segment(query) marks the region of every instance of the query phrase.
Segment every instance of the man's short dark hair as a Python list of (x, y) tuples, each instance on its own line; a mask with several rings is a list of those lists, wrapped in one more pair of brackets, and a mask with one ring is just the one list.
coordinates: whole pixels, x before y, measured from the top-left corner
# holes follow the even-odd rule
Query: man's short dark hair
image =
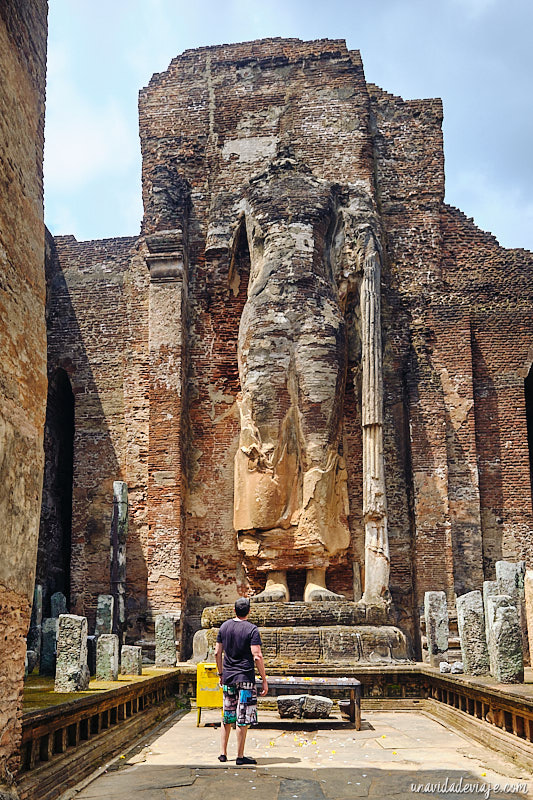
[(236, 615), (240, 618), (244, 618), (249, 614), (250, 608), (250, 600), (245, 597), (239, 597), (235, 603), (235, 611)]

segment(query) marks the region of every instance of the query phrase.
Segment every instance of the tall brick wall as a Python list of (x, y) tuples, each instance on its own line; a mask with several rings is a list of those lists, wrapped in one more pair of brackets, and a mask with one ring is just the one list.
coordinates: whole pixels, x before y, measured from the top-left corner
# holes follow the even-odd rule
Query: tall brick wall
[[(227, 247), (233, 222), (215, 227), (249, 179), (266, 168), (280, 147), (287, 146), (319, 178), (367, 192), (380, 216), (385, 257), (382, 279), (382, 319), (384, 358), (384, 442), (391, 559), (391, 590), (398, 623), (417, 640), (418, 617), (425, 590), (445, 590), (452, 605), (455, 595), (480, 586), (498, 557), (531, 559), (531, 494), (523, 383), (532, 357), (531, 313), (532, 254), (505, 250), (457, 211), (445, 206), (441, 101), (403, 101), (366, 82), (359, 53), (347, 51), (343, 41), (267, 40), (185, 52), (141, 91), (139, 104), (145, 215), (140, 239), (78, 243), (70, 237), (58, 237), (49, 370), (61, 367), (69, 373), (75, 397), (75, 492), (73, 526), (72, 590), (77, 610), (93, 615), (95, 598), (106, 580), (107, 541), (112, 478), (128, 481), (133, 521), (128, 548), (128, 600), (132, 636), (141, 620), (164, 608), (194, 614), (203, 604), (227, 601), (261, 586), (260, 576), (242, 570), (233, 527), (233, 462), (239, 439), (237, 348), (238, 323), (246, 300), (250, 263), (245, 240), (240, 242), (231, 264)], [(357, 305), (355, 296), (347, 306), (349, 352), (342, 449), (347, 462), (351, 540), (348, 558), (328, 572), (329, 587), (353, 597), (352, 561), (364, 565), (362, 503), (361, 376)], [(298, 574), (288, 574), (293, 591), (302, 591)]]
[(47, 5), (44, 0), (18, 2), (7, 0), (0, 5), (0, 52), (2, 56), (2, 79), (0, 83), (0, 469), (0, 517), (2, 521), (0, 575), (0, 793), (16, 771), (21, 732), (20, 721), (25, 655), (25, 637), (28, 629), (34, 581), (43, 468), (42, 446), (46, 396), (46, 358), (44, 240), (42, 176), (45, 75), (46, 65)]

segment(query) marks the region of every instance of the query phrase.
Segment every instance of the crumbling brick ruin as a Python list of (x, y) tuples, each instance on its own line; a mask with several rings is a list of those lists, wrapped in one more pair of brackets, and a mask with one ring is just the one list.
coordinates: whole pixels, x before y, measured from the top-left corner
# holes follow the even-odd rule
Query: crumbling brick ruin
[[(114, 480), (127, 482), (129, 498), (126, 595), (127, 641), (133, 644), (152, 630), (156, 613), (181, 614), (182, 656), (187, 657), (201, 608), (262, 591), (268, 569), (285, 573), (291, 600), (302, 600), (306, 570), (326, 568), (327, 589), (353, 600), (369, 589), (369, 552), (381, 571), (379, 597), (390, 604), (392, 619), (420, 655), (420, 616), (426, 591), (443, 591), (452, 610), (456, 595), (482, 587), (500, 559), (533, 561), (531, 466), (533, 451), (533, 382), (532, 253), (503, 248), (456, 209), (445, 204), (441, 100), (402, 100), (366, 81), (360, 56), (341, 41), (266, 40), (186, 51), (142, 90), (139, 102), (144, 216), (140, 236), (80, 243), (70, 235), (46, 238), (48, 373), (44, 491), (37, 573), (46, 605), (56, 590), (69, 595), (70, 612), (87, 616), (93, 628), (98, 595), (110, 592), (109, 550)], [(2, 425), (26, 412), (25, 435), (33, 437), (24, 509), (25, 548), (13, 534), (7, 549), (21, 552), (20, 570), (4, 578), (8, 609), (1, 619), (23, 649), (36, 545), (27, 534), (38, 516), (40, 446), (44, 415), (43, 316), (20, 321), (14, 306), (1, 315), (11, 360), (2, 364), (3, 390)], [(38, 213), (12, 222), (13, 246), (38, 254), (43, 221)], [(44, 276), (28, 276), (29, 305), (43, 302)], [(251, 511), (264, 501), (282, 509), (271, 518)], [(251, 347), (266, 399), (250, 375)], [(331, 425), (319, 455), (312, 421), (320, 431)], [(321, 532), (337, 531), (335, 543), (318, 547)], [(251, 301), (262, 291), (273, 301), (260, 308)], [(275, 371), (289, 350), (286, 381)], [(14, 387), (29, 382), (15, 411)], [(21, 675), (22, 654), (8, 680)], [(17, 462), (27, 471), (30, 458), (20, 455)]]

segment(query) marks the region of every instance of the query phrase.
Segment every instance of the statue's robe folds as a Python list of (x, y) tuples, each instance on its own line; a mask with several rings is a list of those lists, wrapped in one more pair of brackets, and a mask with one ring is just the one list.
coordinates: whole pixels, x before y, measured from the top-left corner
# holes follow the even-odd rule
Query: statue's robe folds
[(345, 320), (334, 275), (333, 253), (336, 213), (331, 185), (307, 175), (281, 171), (251, 182), (243, 208), (251, 264), (248, 295), (239, 327), (238, 354), (241, 393), (240, 397), (241, 433), (235, 463), (234, 525), (245, 561), (261, 571), (322, 567), (338, 562), (349, 546), (347, 474), (340, 448), (347, 358)]

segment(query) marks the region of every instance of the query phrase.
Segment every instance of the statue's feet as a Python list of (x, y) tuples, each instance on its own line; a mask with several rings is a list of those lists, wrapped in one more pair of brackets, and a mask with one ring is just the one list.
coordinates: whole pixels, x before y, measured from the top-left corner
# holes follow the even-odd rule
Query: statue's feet
[(337, 601), (344, 600), (345, 596), (334, 592), (324, 587), (322, 587), (312, 584), (306, 586), (304, 592), (304, 602), (323, 601)]
[(325, 601), (339, 601), (345, 599), (344, 596), (336, 593), (327, 589), (325, 578), (326, 568), (314, 568), (307, 570), (306, 583), (304, 591), (304, 602)]
[(268, 573), (265, 589), (260, 593), (250, 598), (251, 602), (289, 602), (289, 591), (286, 578), (286, 573), (282, 571)]

